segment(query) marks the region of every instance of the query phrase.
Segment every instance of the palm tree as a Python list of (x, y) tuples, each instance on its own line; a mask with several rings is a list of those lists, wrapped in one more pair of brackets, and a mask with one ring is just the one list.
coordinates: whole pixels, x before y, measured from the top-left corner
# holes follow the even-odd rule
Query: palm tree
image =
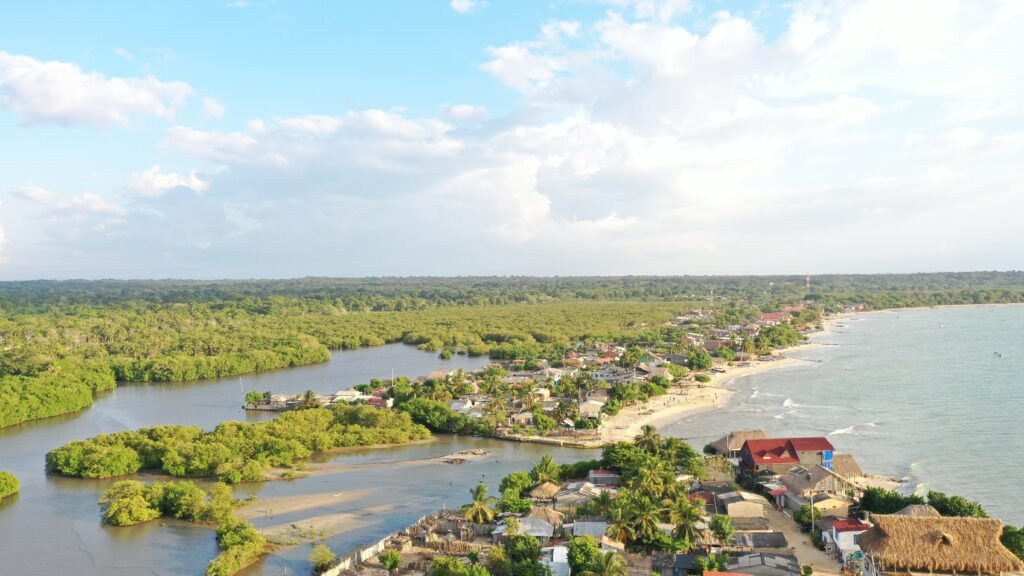
[(638, 475), (630, 481), (630, 487), (634, 490), (639, 493), (652, 495), (655, 499), (660, 499), (665, 491), (666, 485), (663, 477), (659, 470), (652, 467), (645, 466), (639, 471)]
[(660, 451), (662, 443), (662, 439), (656, 428), (650, 425), (644, 425), (641, 429), (641, 434), (635, 437), (634, 442), (636, 446), (652, 454), (656, 454)]
[(606, 551), (597, 561), (590, 571), (583, 572), (581, 576), (626, 576), (627, 572), (625, 561), (621, 556), (611, 551)]
[(315, 391), (311, 390), (307, 390), (303, 395), (300, 402), (299, 406), (302, 408), (315, 408), (320, 406), (319, 400), (317, 399), (317, 395)]
[(629, 542), (633, 540), (636, 535), (632, 525), (627, 497), (626, 495), (621, 495), (620, 498), (613, 502), (608, 514), (609, 522), (609, 526), (607, 530), (607, 535), (612, 538), (621, 542)]
[(612, 508), (613, 500), (609, 492), (603, 490), (599, 495), (594, 498), (591, 503), (595, 514), (599, 516), (607, 516)]
[(658, 525), (664, 510), (660, 503), (644, 496), (634, 499), (629, 513), (631, 517), (631, 522), (636, 539), (640, 541), (649, 541), (654, 538), (658, 530)]
[(545, 454), (538, 463), (531, 471), (531, 475), (536, 483), (541, 484), (545, 482), (550, 482), (557, 483), (560, 473), (560, 468), (550, 455)]
[(671, 511), (671, 521), (675, 526), (673, 530), (673, 537), (684, 542), (685, 546), (684, 551), (688, 551), (694, 547), (699, 537), (699, 532), (695, 524), (703, 519), (702, 510), (685, 498), (679, 498)]
[(476, 487), (470, 490), (473, 499), (472, 503), (466, 505), (462, 507), (462, 511), (465, 518), (471, 522), (479, 524), (489, 523), (494, 520), (495, 512), (492, 507), (497, 498), (487, 496), (488, 490), (488, 486), (480, 482)]

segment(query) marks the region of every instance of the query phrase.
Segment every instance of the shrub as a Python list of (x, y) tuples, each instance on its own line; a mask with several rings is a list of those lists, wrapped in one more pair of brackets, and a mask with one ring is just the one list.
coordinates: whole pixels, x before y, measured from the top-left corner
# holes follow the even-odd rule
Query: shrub
[(315, 572), (319, 573), (328, 569), (334, 561), (336, 556), (330, 548), (323, 544), (317, 544), (312, 550), (309, 556), (309, 560)]

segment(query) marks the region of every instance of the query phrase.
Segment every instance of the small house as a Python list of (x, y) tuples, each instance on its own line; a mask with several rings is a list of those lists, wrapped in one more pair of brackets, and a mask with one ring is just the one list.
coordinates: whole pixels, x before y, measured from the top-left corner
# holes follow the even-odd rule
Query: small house
[(733, 572), (754, 576), (798, 576), (800, 572), (800, 564), (795, 556), (791, 554), (783, 554), (760, 552), (756, 553), (740, 554), (730, 556), (728, 563), (728, 571)]
[(765, 516), (765, 509), (769, 504), (766, 498), (753, 493), (742, 491), (736, 491), (718, 495), (719, 509), (724, 511), (729, 516), (735, 518), (755, 518)]

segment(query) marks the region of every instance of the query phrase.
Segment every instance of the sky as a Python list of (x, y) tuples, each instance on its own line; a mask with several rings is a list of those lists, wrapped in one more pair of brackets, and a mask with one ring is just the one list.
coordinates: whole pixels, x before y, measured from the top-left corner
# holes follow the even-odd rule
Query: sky
[(309, 276), (798, 274), (1024, 269), (1024, 3), (1017, 0), (722, 1), (718, 0), (439, 0), (348, 2), (265, 0), (71, 3), (41, 0), (5, 5), (0, 23), (0, 280), (48, 278), (276, 278)]

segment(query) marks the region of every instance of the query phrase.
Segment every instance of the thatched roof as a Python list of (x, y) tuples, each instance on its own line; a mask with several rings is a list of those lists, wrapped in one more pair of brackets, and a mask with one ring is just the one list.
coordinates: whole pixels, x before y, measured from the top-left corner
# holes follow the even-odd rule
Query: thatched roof
[(920, 517), (940, 517), (941, 515), (936, 509), (929, 505), (925, 504), (916, 504), (914, 505), (909, 505), (899, 511), (894, 513), (894, 515)]
[(998, 519), (980, 518), (903, 516), (892, 515), (874, 515), (871, 519), (875, 526), (859, 536), (859, 544), (864, 553), (874, 558), (886, 570), (907, 570), (936, 572), (997, 573), (1024, 570), (1024, 564), (999, 542), (1002, 526)]
[(842, 453), (837, 453), (833, 455), (832, 470), (838, 475), (846, 479), (863, 477), (864, 473), (852, 454)]
[(553, 499), (560, 489), (559, 485), (549, 482), (544, 482), (530, 491), (529, 494), (530, 498), (541, 500), (548, 500)]
[(752, 439), (764, 439), (768, 437), (763, 430), (757, 429), (750, 429), (748, 430), (736, 430), (712, 443), (712, 445), (718, 454), (726, 454), (732, 451), (736, 451), (740, 450), (746, 441)]
[(551, 508), (541, 507), (532, 507), (530, 512), (528, 515), (529, 518), (535, 518), (544, 520), (555, 526), (560, 526), (564, 523), (565, 515), (561, 512), (555, 510)]

